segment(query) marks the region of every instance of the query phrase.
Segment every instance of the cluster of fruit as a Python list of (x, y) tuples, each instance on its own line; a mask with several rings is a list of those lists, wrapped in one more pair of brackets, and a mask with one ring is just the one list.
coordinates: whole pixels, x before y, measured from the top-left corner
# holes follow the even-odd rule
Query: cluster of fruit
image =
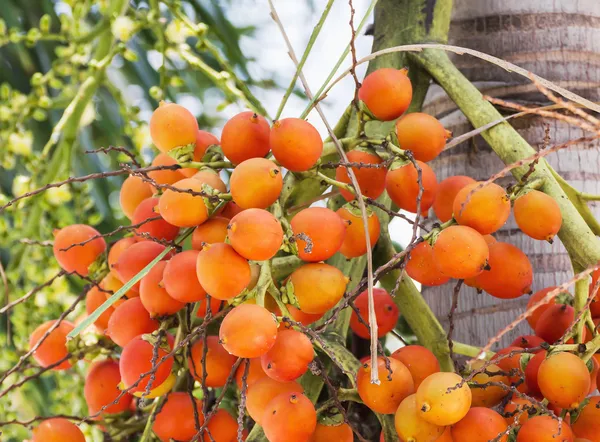
[[(53, 246), (56, 259), (64, 270), (86, 277), (106, 263), (101, 281), (87, 292), (86, 311), (91, 315), (117, 291), (129, 290), (95, 320), (96, 329), (120, 347), (110, 358), (91, 363), (85, 383), (85, 397), (91, 414), (99, 417), (137, 409), (137, 398), (166, 397), (151, 426), (160, 441), (190, 441), (205, 426), (204, 440), (227, 442), (237, 439), (237, 421), (221, 408), (205, 424), (202, 401), (176, 389), (177, 376), (187, 373), (206, 388), (224, 388), (233, 371), (249, 417), (262, 427), (269, 441), (352, 441), (353, 431), (347, 423), (332, 427), (318, 423), (315, 406), (304, 394), (298, 379), (309, 369), (315, 355), (309, 326), (318, 321), (343, 299), (349, 279), (337, 268), (324, 262), (338, 253), (350, 259), (367, 253), (366, 230), (373, 246), (381, 234), (378, 213), (367, 209), (366, 217), (357, 209), (347, 165), (337, 166), (334, 183), (348, 203), (335, 211), (320, 206), (299, 210), (288, 222), (277, 203), (284, 186), (282, 168), (296, 174), (318, 169), (324, 143), (315, 128), (303, 119), (287, 118), (270, 125), (263, 117), (246, 111), (227, 121), (220, 140), (201, 130), (192, 114), (177, 104), (162, 104), (153, 114), (150, 125), (153, 142), (160, 151), (148, 172), (134, 172), (122, 183), (120, 206), (133, 225), (132, 234), (108, 246), (103, 236), (90, 225), (69, 225), (56, 233)], [(366, 78), (358, 94), (372, 119), (397, 120), (394, 132), (373, 149), (361, 140), (347, 153), (363, 197), (377, 199), (385, 190), (394, 204), (407, 211), (427, 213), (431, 207), (441, 224), (411, 246), (405, 272), (423, 285), (441, 285), (454, 278), (498, 298), (511, 299), (530, 292), (533, 274), (528, 257), (514, 245), (496, 241), (491, 235), (504, 225), (512, 209), (521, 231), (535, 239), (552, 240), (562, 225), (559, 207), (554, 200), (527, 183), (515, 187), (510, 195), (495, 183), (478, 183), (468, 177), (454, 176), (439, 183), (428, 163), (443, 151), (448, 134), (435, 118), (419, 113), (403, 115), (411, 102), (412, 88), (405, 70), (379, 69)], [(377, 360), (380, 384), (371, 383), (371, 362), (366, 360), (356, 375), (356, 388), (363, 403), (379, 414), (395, 414), (396, 431), (403, 442), (507, 440), (512, 426), (520, 425), (517, 442), (574, 441), (574, 434), (598, 442), (600, 415), (596, 399), (584, 399), (596, 388), (597, 361), (591, 374), (582, 358), (550, 347), (568, 331), (575, 317), (567, 296), (537, 309), (530, 319), (537, 336), (527, 336), (497, 353), (491, 363), (478, 362), (469, 367), (473, 374), (442, 373), (434, 354), (422, 346), (408, 346)], [(75, 326), (66, 321), (43, 323), (31, 337), (30, 347), (39, 365), (61, 371), (71, 366), (65, 339)], [(180, 320), (173, 317), (191, 304), (199, 322), (220, 314), (218, 335), (198, 336), (183, 359), (176, 351), (183, 337), (169, 333)], [(394, 329), (400, 313), (392, 297), (383, 289), (373, 290), (379, 338)], [(34, 440), (49, 440), (53, 434), (72, 441), (84, 440), (78, 428), (66, 420), (53, 419), (44, 422), (34, 431)], [(366, 291), (357, 296), (350, 326), (357, 336), (369, 338), (366, 316), (369, 297)], [(273, 280), (268, 261), (295, 253), (301, 261), (286, 279)], [(191, 233), (190, 245), (180, 252), (177, 244)], [(227, 186), (218, 170), (232, 169)], [(531, 302), (541, 299), (550, 288), (531, 297)], [(505, 416), (491, 409), (503, 403)], [(559, 421), (549, 410), (566, 418)], [(526, 393), (541, 399), (524, 399)]]

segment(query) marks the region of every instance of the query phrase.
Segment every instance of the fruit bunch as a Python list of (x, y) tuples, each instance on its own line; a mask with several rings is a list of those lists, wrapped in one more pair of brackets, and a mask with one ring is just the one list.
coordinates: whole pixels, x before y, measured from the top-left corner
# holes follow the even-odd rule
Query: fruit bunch
[[(378, 241), (391, 207), (416, 214), (416, 223), (432, 209), (435, 227), (411, 243), (387, 268), (403, 268), (410, 277), (424, 286), (439, 286), (455, 279), (498, 299), (513, 299), (531, 293), (533, 270), (527, 255), (510, 243), (497, 241), (492, 235), (504, 225), (512, 212), (520, 229), (533, 239), (552, 241), (563, 223), (558, 203), (541, 191), (540, 182), (519, 182), (508, 190), (491, 181), (479, 182), (465, 176), (454, 176), (439, 182), (429, 162), (441, 154), (450, 135), (437, 119), (422, 113), (405, 113), (412, 99), (412, 86), (405, 70), (383, 69), (368, 74), (360, 89), (359, 128), (372, 120), (396, 121), (391, 134), (381, 139), (366, 138), (362, 133), (344, 143), (346, 158), (333, 165), (324, 161), (324, 143), (316, 129), (304, 119), (286, 118), (271, 123), (254, 112), (242, 112), (225, 123), (220, 139), (200, 129), (194, 116), (181, 105), (161, 103), (150, 120), (151, 137), (159, 152), (148, 167), (128, 168), (120, 193), (120, 207), (131, 223), (120, 231), (127, 234), (108, 245), (106, 235), (87, 225), (69, 225), (56, 232), (52, 250), (62, 269), (92, 282), (85, 298), (87, 318), (78, 326), (62, 318), (42, 324), (31, 336), (30, 353), (42, 368), (65, 371), (80, 359), (89, 364), (84, 388), (90, 416), (108, 428), (121, 417), (133, 420), (145, 416), (144, 426), (132, 432), (152, 433), (161, 441), (213, 440), (219, 442), (254, 439), (260, 430), (270, 442), (351, 441), (357, 425), (339, 405), (338, 393), (379, 415), (386, 429), (386, 415), (394, 415), (395, 436), (405, 442), (564, 441), (600, 441), (600, 410), (591, 394), (596, 388), (598, 338), (595, 329), (576, 337), (573, 297), (551, 286), (530, 297), (528, 319), (536, 335), (524, 336), (486, 360), (476, 359), (457, 373), (443, 372), (434, 348), (408, 344), (386, 357), (385, 351), (361, 364), (329, 332), (331, 323), (347, 323), (358, 339), (383, 338), (394, 330), (401, 314), (396, 298), (382, 288), (369, 289), (364, 281), (351, 281), (340, 257), (350, 260), (368, 255)], [(33, 441), (84, 440), (79, 428), (64, 418), (44, 420), (34, 431)], [(324, 194), (328, 204), (294, 200), (290, 193), (298, 176), (333, 191)], [(101, 336), (106, 348), (91, 357), (82, 339), (67, 340), (93, 321), (93, 333)], [(331, 391), (328, 400), (305, 390), (320, 375)], [(234, 417), (223, 403), (224, 396), (240, 410)], [(598, 298), (591, 301), (592, 316), (600, 313)]]

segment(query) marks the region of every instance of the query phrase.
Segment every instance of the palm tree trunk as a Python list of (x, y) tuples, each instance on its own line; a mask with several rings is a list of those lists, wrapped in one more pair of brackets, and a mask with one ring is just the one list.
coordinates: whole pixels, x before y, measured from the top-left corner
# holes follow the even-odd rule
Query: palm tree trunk
[[(450, 35), (450, 44), (472, 48), (510, 61), (594, 101), (598, 101), (600, 81), (600, 4), (596, 0), (566, 1), (541, 0), (534, 2), (518, 0), (455, 0)], [(497, 299), (485, 294), (478, 295), (473, 289), (463, 286), (454, 318), (454, 339), (474, 345), (483, 345), (522, 311), (528, 299), (527, 295), (513, 301)], [(498, 240), (514, 244), (528, 255), (534, 268), (533, 291), (564, 282), (573, 275), (573, 271), (567, 252), (557, 239), (553, 245), (531, 239), (520, 233), (512, 216), (508, 222), (495, 236)], [(529, 81), (483, 61), (467, 56), (452, 56), (456, 65), (484, 94), (533, 106), (549, 102)], [(444, 153), (432, 163), (439, 180), (454, 175), (468, 175), (479, 180), (488, 178), (504, 166), (482, 139), (477, 137)], [(547, 158), (560, 175), (581, 191), (600, 194), (600, 145), (576, 146)], [(583, 135), (581, 130), (557, 121), (534, 117), (515, 119), (510, 122), (534, 148), (540, 148), (548, 136), (551, 146)], [(433, 86), (429, 92), (424, 111), (437, 116), (456, 136), (472, 130), (467, 120), (439, 87)], [(423, 293), (432, 308), (445, 326), (449, 326), (448, 314), (453, 299), (448, 285), (441, 288), (424, 288)], [(501, 341), (506, 346), (519, 334), (534, 334), (525, 322)], [(504, 186), (513, 181), (511, 176), (498, 182)], [(592, 207), (596, 216), (600, 215), (600, 207)]]

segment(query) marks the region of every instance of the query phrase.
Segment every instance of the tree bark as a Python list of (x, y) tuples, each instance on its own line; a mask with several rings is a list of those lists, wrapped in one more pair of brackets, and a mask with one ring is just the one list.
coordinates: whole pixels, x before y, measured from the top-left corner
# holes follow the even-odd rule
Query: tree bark
[[(504, 0), (456, 0), (449, 38), (450, 44), (472, 48), (510, 61), (594, 101), (599, 100), (600, 72), (600, 3), (594, 0), (581, 0), (576, 2)], [(453, 336), (456, 340), (482, 346), (524, 309), (529, 296), (511, 300), (496, 299), (486, 294), (478, 295), (474, 290), (463, 285), (454, 319), (455, 330)], [(557, 239), (553, 245), (528, 238), (520, 232), (512, 216), (505, 226), (494, 235), (498, 240), (512, 243), (528, 254), (534, 269), (533, 291), (564, 282), (574, 274), (567, 251)], [(534, 106), (549, 102), (528, 80), (473, 57), (451, 56), (458, 68), (485, 94)], [(445, 153), (431, 163), (440, 181), (452, 175), (468, 175), (479, 180), (487, 179), (504, 166), (480, 136)], [(600, 193), (600, 144), (575, 146), (547, 157), (549, 162), (562, 177), (579, 190), (595, 194)], [(539, 148), (547, 135), (552, 145), (582, 136), (582, 130), (557, 121), (534, 117), (515, 119), (510, 122), (535, 149)], [(456, 136), (472, 130), (467, 120), (439, 87), (434, 85), (427, 96), (425, 111), (437, 116)], [(423, 289), (423, 294), (445, 327), (450, 326), (447, 317), (452, 301), (450, 286)], [(501, 341), (506, 346), (518, 335), (534, 333), (524, 322)], [(510, 176), (498, 182), (503, 186), (515, 181)], [(600, 215), (600, 207), (592, 206), (595, 216)]]

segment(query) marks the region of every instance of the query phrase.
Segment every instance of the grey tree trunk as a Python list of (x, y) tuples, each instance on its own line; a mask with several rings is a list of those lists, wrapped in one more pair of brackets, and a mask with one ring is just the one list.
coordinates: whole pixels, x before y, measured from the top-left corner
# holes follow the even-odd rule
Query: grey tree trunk
[[(600, 73), (600, 3), (596, 0), (456, 0), (450, 32), (450, 44), (472, 48), (510, 61), (594, 101), (599, 101)], [(475, 345), (483, 345), (522, 311), (528, 299), (527, 295), (511, 301), (497, 299), (485, 294), (478, 295), (473, 289), (463, 286), (454, 318), (456, 340)], [(562, 244), (557, 239), (553, 245), (528, 238), (520, 232), (512, 216), (505, 226), (494, 235), (499, 241), (509, 242), (522, 249), (529, 257), (534, 268), (533, 291), (564, 282), (573, 275), (570, 260)], [(545, 104), (548, 100), (526, 79), (469, 56), (453, 56), (456, 65), (484, 94), (529, 105)], [(455, 175), (468, 175), (478, 180), (487, 179), (504, 166), (481, 138), (477, 137), (444, 153), (432, 163), (439, 180)], [(600, 193), (600, 143), (593, 146), (576, 146), (548, 157), (552, 166), (577, 189), (592, 193)], [(511, 120), (513, 125), (535, 149), (542, 145), (547, 131), (552, 145), (582, 136), (581, 130), (556, 121), (533, 117)], [(438, 86), (433, 86), (428, 93), (425, 111), (438, 117), (456, 136), (472, 130), (467, 120)], [(447, 316), (452, 303), (451, 287), (446, 285), (440, 288), (424, 288), (423, 293), (430, 305), (445, 327), (449, 326)], [(505, 337), (501, 344), (507, 345), (519, 334), (533, 334), (526, 322)], [(514, 182), (511, 176), (498, 182), (504, 185)], [(596, 216), (600, 216), (600, 207), (593, 207)]]

